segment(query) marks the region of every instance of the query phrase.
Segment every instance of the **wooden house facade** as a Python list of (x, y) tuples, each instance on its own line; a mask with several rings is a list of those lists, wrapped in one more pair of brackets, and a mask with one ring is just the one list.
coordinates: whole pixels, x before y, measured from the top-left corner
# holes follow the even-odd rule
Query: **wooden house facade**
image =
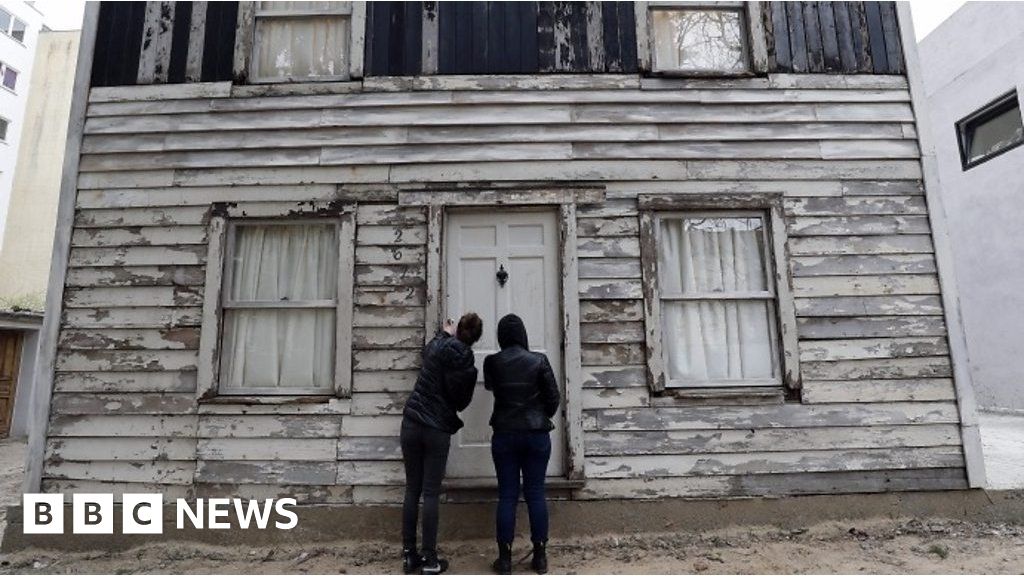
[[(661, 2), (398, 3), (104, 2), (87, 13), (43, 346), (43, 375), (29, 465), (29, 489), (63, 493), (155, 490), (186, 497), (294, 495), (305, 503), (393, 503), (401, 497), (403, 479), (398, 434), (404, 400), (415, 382), (421, 348), (445, 318), (475, 309), (486, 321), (478, 357), (493, 349), (496, 318), (509, 311), (525, 317), (533, 346), (551, 356), (564, 391), (550, 473), (554, 496), (575, 499), (706, 497), (961, 489), (984, 482), (954, 294), (949, 287), (941, 206), (929, 190), (929, 156), (917, 117), (912, 34), (905, 9), (889, 2), (725, 2), (683, 7)], [(481, 388), (452, 450), (447, 497), (488, 495), (487, 392)]]

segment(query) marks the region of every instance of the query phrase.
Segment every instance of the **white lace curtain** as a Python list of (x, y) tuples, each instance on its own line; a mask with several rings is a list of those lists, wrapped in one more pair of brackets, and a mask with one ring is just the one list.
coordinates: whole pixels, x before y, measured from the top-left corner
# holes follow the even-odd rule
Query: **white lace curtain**
[[(254, 75), (257, 79), (339, 77), (347, 75), (350, 16), (337, 14), (340, 7), (349, 3), (323, 2), (260, 2), (256, 23), (256, 48), (254, 58)], [(314, 16), (287, 15), (293, 13), (321, 13)]]
[[(276, 388), (311, 391), (332, 389), (335, 351), (335, 303), (338, 268), (337, 233), (334, 224), (310, 225), (244, 225), (236, 228), (228, 298), (225, 303), (221, 388), (226, 391), (259, 388)], [(304, 307), (249, 307), (254, 303), (288, 303)]]
[(663, 344), (670, 385), (749, 384), (769, 382), (774, 376), (773, 347), (771, 338), (773, 306), (765, 274), (763, 221), (758, 217), (742, 218), (666, 218), (661, 220), (659, 252), (659, 289), (661, 293)]

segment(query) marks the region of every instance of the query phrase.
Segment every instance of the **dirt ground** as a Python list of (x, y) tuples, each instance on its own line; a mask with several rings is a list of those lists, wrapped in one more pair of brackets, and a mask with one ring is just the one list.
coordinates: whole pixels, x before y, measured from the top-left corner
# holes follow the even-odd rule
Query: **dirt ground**
[[(882, 573), (946, 574), (969, 573), (995, 573), (1018, 574), (1024, 570), (1024, 526), (914, 520), (903, 522), (879, 521), (858, 524), (828, 523), (795, 530), (750, 527), (697, 534), (671, 533), (578, 539), (570, 543), (554, 539), (549, 546), (552, 573), (578, 574), (681, 573), (806, 573), (819, 574)], [(0, 557), (0, 573), (105, 573), (109, 574), (168, 573), (292, 574), (393, 573), (400, 570), (396, 543), (377, 541), (344, 541), (335, 543), (301, 546), (235, 548), (179, 543), (149, 545), (121, 552), (58, 553), (31, 549)], [(483, 541), (444, 542), (441, 552), (451, 560), (453, 573), (488, 573), (493, 551), (491, 543)], [(526, 544), (519, 544), (514, 552), (516, 559), (527, 556)], [(524, 558), (515, 573), (529, 573), (528, 558)]]
[[(1021, 574), (1024, 570), (1024, 526), (935, 520), (876, 521), (855, 523), (826, 523), (795, 530), (782, 530), (770, 527), (743, 527), (700, 534), (672, 533), (600, 537), (560, 541), (556, 536), (548, 546), (552, 573), (573, 574), (686, 573), (726, 574), (735, 573), (918, 573), (922, 574), (991, 573)], [(223, 547), (177, 542), (144, 546), (121, 552), (57, 552), (31, 549), (0, 556), (0, 574), (159, 573), (299, 574), (394, 573), (400, 570), (399, 551), (394, 541), (348, 541), (305, 546)], [(487, 573), (494, 553), (492, 542), (476, 540), (442, 543), (442, 553), (451, 560), (453, 573)], [(0, 505), (18, 504), (24, 443), (0, 440)], [(527, 543), (516, 543), (515, 559), (524, 558), (514, 572), (530, 574)], [(0, 510), (0, 534), (5, 521)]]

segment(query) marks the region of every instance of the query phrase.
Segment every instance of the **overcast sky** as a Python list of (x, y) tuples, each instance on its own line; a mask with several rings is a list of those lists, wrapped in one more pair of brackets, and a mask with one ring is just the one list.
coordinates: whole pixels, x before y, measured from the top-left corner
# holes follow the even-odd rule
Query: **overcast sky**
[[(911, 0), (911, 4), (916, 34), (919, 41), (963, 4), (963, 0)], [(81, 0), (40, 0), (35, 4), (46, 17), (48, 27), (57, 30), (80, 29), (85, 2)]]

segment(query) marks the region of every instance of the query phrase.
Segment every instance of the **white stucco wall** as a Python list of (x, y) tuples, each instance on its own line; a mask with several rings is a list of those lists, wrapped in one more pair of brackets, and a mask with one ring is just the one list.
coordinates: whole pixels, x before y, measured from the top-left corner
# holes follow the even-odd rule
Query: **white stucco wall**
[(15, 172), (13, 188), (8, 206), (8, 215), (3, 244), (0, 248), (0, 309), (6, 304), (18, 304), (24, 307), (41, 308), (45, 295), (56, 223), (57, 207), (80, 31), (45, 31), (40, 35), (34, 65), (35, 72), (28, 90), (31, 98), (24, 115), (21, 148)]
[(960, 119), (1016, 87), (1019, 97), (1024, 96), (1024, 2), (969, 2), (920, 43), (920, 53), (942, 192), (948, 218), (973, 380), (981, 408), (1024, 411), (1024, 216), (1024, 147), (1020, 147), (964, 172), (961, 166), (955, 124)]
[(24, 41), (20, 42), (0, 32), (0, 60), (18, 71), (17, 85), (14, 91), (0, 86), (0, 115), (10, 121), (6, 142), (0, 142), (0, 248), (2, 241), (18, 152), (31, 79), (36, 45), (43, 25), (44, 16), (28, 2), (16, 0), (0, 0), (0, 6), (28, 25)]

